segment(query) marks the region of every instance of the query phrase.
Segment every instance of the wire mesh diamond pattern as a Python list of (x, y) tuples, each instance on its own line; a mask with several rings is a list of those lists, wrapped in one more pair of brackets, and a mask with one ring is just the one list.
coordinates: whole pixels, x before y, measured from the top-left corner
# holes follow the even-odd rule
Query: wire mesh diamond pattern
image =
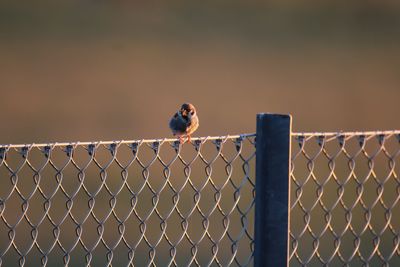
[(0, 146), (0, 265), (5, 266), (68, 266), (212, 266), (247, 266), (253, 264), (254, 223), (255, 135), (251, 134), (238, 136), (194, 138), (191, 143), (182, 144), (172, 139), (86, 143), (70, 143), (42, 145), (16, 145)]
[(293, 134), (291, 177), (291, 213), (290, 236), (290, 266), (400, 266), (400, 162), (400, 131), (381, 132)]
[[(86, 143), (68, 143), (43, 145), (0, 145), (0, 265), (5, 266), (68, 266), (215, 266), (253, 266), (255, 174), (255, 134), (235, 136), (198, 138), (184, 145), (172, 139)], [(337, 133), (292, 133), (290, 243), (289, 266), (400, 266), (400, 180), (399, 176), (400, 131)]]

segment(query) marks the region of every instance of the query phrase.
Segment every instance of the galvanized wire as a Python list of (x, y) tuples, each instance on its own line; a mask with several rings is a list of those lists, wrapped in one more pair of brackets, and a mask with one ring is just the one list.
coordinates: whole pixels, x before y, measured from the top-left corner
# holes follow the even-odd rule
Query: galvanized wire
[(291, 197), (290, 252), (289, 258), (290, 266), (400, 266), (400, 161), (400, 131), (382, 131), (378, 132), (296, 133), (292, 135)]
[(62, 143), (18, 145), (0, 145), (0, 155), (0, 265), (8, 266), (18, 264), (22, 266), (83, 266), (212, 266), (247, 266), (253, 263), (254, 186), (255, 138), (254, 133), (245, 135), (193, 138), (191, 143), (181, 144), (175, 139)]
[[(255, 134), (244, 135), (198, 138), (193, 138), (191, 144), (180, 145), (175, 139), (168, 139), (11, 145), (0, 145), (0, 265), (57, 266), (105, 266), (109, 265), (122, 266), (210, 266), (253, 265), (255, 162)], [(400, 181), (399, 177), (400, 131), (372, 132), (292, 133), (290, 244), (289, 262), (291, 266), (400, 266)]]

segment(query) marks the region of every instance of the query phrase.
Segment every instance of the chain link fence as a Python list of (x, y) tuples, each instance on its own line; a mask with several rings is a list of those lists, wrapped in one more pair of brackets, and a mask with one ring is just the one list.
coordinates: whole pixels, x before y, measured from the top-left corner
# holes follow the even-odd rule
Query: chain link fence
[(291, 214), (289, 256), (290, 266), (400, 266), (400, 158), (400, 131), (381, 132), (335, 133), (296, 133), (292, 135), (291, 198)]
[[(25, 145), (0, 145), (0, 266), (7, 266), (196, 266), (254, 266), (255, 133), (237, 136), (194, 138), (191, 143), (182, 145), (173, 139), (110, 142)], [(289, 266), (400, 266), (400, 162), (400, 131), (339, 133), (292, 133), (292, 158), (290, 176), (291, 189), (289, 259)]]
[(230, 265), (245, 266), (253, 264), (254, 185), (255, 135), (212, 137), (193, 139), (191, 144), (181, 144), (174, 139), (111, 142), (0, 146), (0, 265), (5, 266), (84, 266), (226, 266)]

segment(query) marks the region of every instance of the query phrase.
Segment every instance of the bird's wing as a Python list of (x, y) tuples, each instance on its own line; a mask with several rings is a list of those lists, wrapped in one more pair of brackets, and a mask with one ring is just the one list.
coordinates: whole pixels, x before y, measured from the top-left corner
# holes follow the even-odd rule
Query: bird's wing
[[(187, 127), (186, 123), (187, 123), (177, 112), (172, 119), (171, 119), (169, 124), (170, 128), (173, 132), (175, 134), (182, 134), (186, 132)], [(175, 116), (176, 115), (178, 116)]]

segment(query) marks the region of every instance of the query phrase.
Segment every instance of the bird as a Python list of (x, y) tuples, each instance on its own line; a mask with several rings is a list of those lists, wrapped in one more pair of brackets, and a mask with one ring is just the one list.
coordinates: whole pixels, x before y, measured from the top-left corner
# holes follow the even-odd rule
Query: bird
[(169, 128), (171, 129), (174, 136), (178, 136), (181, 144), (185, 135), (187, 138), (187, 142), (191, 142), (191, 134), (196, 131), (199, 126), (199, 121), (196, 109), (193, 104), (189, 103), (184, 103), (181, 107), (173, 116), (169, 122)]

